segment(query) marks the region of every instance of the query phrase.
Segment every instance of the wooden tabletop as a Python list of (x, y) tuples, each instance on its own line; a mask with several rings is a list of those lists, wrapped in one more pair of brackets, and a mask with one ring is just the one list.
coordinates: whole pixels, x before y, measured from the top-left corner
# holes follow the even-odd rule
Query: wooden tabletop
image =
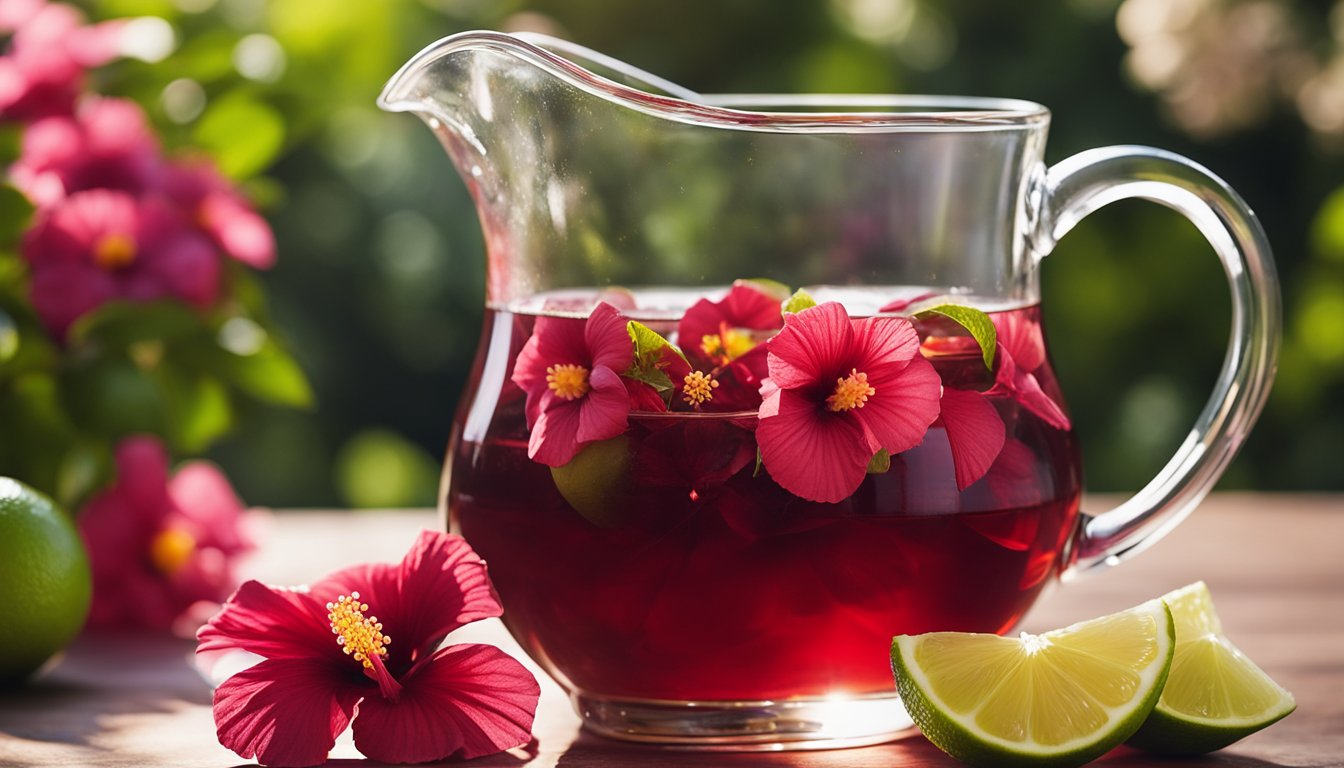
[[(1121, 567), (1053, 589), (1026, 620), (1025, 630), (1039, 631), (1122, 609), (1200, 578), (1210, 584), (1229, 637), (1297, 698), (1298, 710), (1282, 722), (1231, 747), (1203, 758), (1163, 761), (1120, 747), (1095, 764), (1103, 766), (1344, 766), (1344, 496), (1215, 495), (1167, 539)], [(83, 637), (47, 675), (25, 690), (0, 694), (0, 767), (79, 766), (210, 768), (250, 765), (216, 743), (210, 708), (210, 687), (193, 667), (193, 642), (159, 637)], [(544, 687), (532, 747), (471, 762), (466, 765), (547, 768), (551, 766), (731, 766), (735, 768), (778, 766), (850, 767), (958, 766), (918, 735), (873, 748), (807, 752), (711, 754), (679, 752), (610, 741), (584, 733), (561, 690), (534, 668)], [(433, 512), (286, 512), (273, 515), (263, 549), (247, 567), (247, 574), (271, 583), (302, 584), (338, 567), (362, 561), (399, 560), (419, 528), (438, 525)], [(492, 642), (522, 657), (497, 620), (467, 627), (449, 640)], [(358, 758), (348, 734), (336, 743), (331, 766), (378, 766)]]

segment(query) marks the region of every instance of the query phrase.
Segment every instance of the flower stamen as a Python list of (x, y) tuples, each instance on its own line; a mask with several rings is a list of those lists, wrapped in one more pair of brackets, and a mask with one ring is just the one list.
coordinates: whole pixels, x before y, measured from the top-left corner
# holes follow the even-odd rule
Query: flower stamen
[(711, 400), (713, 396), (713, 390), (719, 386), (720, 382), (711, 376), (699, 371), (693, 371), (685, 376), (683, 382), (683, 397), (689, 405), (698, 406)]
[(576, 364), (557, 364), (549, 366), (546, 370), (546, 379), (548, 386), (559, 397), (565, 400), (575, 400), (586, 395), (590, 388), (589, 381), (589, 372), (587, 368)]
[(192, 534), (180, 528), (165, 528), (153, 537), (150, 542), (150, 559), (155, 568), (164, 576), (172, 576), (188, 563), (196, 550), (196, 539)]
[(863, 407), (869, 398), (875, 394), (876, 390), (869, 385), (866, 373), (852, 369), (849, 376), (842, 378), (838, 378), (834, 392), (826, 398), (826, 406), (833, 412), (842, 412)]
[(328, 602), (326, 606), (332, 631), (344, 653), (359, 661), (366, 670), (374, 667), (373, 657), (386, 658), (389, 653), (385, 647), (392, 639), (382, 632), (383, 624), (373, 616), (365, 616), (364, 612), (369, 610), (368, 604), (360, 602), (360, 593), (356, 591), (348, 595), (340, 595), (335, 602)]
[(105, 235), (95, 243), (92, 253), (93, 259), (97, 265), (108, 271), (113, 271), (127, 266), (134, 262), (136, 257), (136, 245), (132, 238), (124, 234), (113, 232)]

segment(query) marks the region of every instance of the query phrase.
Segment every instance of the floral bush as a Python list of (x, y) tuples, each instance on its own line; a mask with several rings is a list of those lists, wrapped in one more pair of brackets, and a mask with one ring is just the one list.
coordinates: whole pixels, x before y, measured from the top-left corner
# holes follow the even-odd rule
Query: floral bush
[(8, 38), (0, 63), (0, 155), (5, 175), (0, 201), (0, 474), (26, 481), (78, 512), (95, 569), (95, 625), (167, 629), (197, 601), (221, 601), (235, 585), (231, 561), (251, 546), (240, 528), (243, 507), (218, 469), (197, 462), (169, 479), (169, 457), (199, 454), (234, 428), (250, 402), (306, 407), (312, 398), (306, 378), (272, 331), (255, 271), (271, 267), (277, 257), (271, 229), (238, 186), (200, 150), (165, 151), (145, 110), (134, 100), (109, 96), (92, 87), (106, 66), (128, 51), (132, 20), (90, 23), (72, 6), (38, 0), (17, 0), (0, 5), (0, 33)]

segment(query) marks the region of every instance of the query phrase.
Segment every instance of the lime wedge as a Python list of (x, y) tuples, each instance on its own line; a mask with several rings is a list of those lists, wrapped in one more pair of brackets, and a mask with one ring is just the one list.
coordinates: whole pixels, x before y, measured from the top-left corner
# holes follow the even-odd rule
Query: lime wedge
[(993, 635), (944, 632), (895, 637), (892, 644), (892, 659), (898, 690), (912, 718), (930, 741), (959, 760), (975, 766), (1079, 766), (1107, 752), (1133, 734), (1155, 706), (1170, 668), (1175, 643), (1172, 616), (1161, 600), (1152, 600), (1129, 610), (1038, 635), (1023, 634), (1016, 638)]
[(1162, 597), (1172, 610), (1176, 631), (1176, 645), (1170, 675), (1155, 710), (1128, 744), (1147, 750), (1172, 755), (1194, 755), (1220, 749), (1287, 716), (1297, 707), (1291, 694), (1278, 685), (1225, 637), (1206, 585), (1199, 581)]

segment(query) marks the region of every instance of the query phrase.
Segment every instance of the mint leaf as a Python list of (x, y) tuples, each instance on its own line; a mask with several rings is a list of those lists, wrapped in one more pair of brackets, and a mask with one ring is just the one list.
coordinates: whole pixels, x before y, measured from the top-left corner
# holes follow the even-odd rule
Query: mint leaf
[(627, 323), (627, 332), (634, 346), (634, 358), (630, 368), (622, 375), (650, 385), (667, 399), (669, 393), (675, 388), (669, 375), (665, 372), (663, 362), (665, 354), (670, 352), (685, 361), (684, 355), (661, 335), (641, 323), (632, 320)]
[(817, 305), (817, 303), (805, 290), (801, 288), (782, 304), (782, 311), (787, 314), (795, 314)]
[(964, 305), (942, 304), (915, 313), (915, 317), (925, 319), (932, 315), (937, 315), (950, 319), (965, 328), (980, 346), (984, 362), (988, 368), (992, 370), (997, 344), (997, 336), (995, 326), (987, 314), (977, 309)]
[(867, 469), (867, 474), (883, 474), (890, 470), (891, 464), (891, 457), (889, 452), (885, 449), (880, 449), (870, 460)]

